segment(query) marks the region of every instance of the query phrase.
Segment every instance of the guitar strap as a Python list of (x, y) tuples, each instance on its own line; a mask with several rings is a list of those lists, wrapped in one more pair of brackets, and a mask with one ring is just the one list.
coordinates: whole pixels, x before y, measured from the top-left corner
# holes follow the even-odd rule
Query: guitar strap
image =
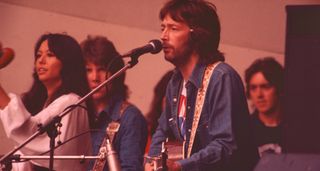
[[(195, 110), (192, 125), (190, 138), (187, 151), (187, 158), (189, 158), (191, 154), (192, 149), (196, 133), (202, 110), (208, 85), (210, 81), (211, 76), (215, 68), (220, 62), (215, 62), (217, 63), (209, 64), (206, 68), (203, 77), (202, 85), (201, 86), (198, 91), (195, 106)], [(185, 149), (184, 146), (183, 149)], [(185, 154), (182, 155), (185, 156)], [(185, 142), (184, 145), (185, 147)]]
[[(107, 149), (106, 144), (107, 146), (107, 140), (108, 138), (111, 144), (112, 144), (115, 137), (120, 127), (120, 123), (121, 119), (117, 121), (111, 121), (108, 125), (106, 129), (106, 135), (102, 142), (99, 150), (99, 154), (97, 154), (101, 157), (95, 161), (92, 171), (103, 171), (103, 169), (107, 160), (106, 159)], [(124, 112), (130, 104), (129, 102), (125, 101), (123, 101), (120, 107), (119, 113), (120, 117), (121, 118)]]

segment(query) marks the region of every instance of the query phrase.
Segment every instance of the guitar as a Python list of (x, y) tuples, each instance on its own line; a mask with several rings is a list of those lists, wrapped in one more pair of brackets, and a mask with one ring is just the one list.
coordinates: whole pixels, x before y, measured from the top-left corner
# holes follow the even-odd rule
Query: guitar
[(183, 143), (176, 141), (169, 141), (167, 142), (163, 142), (162, 147), (161, 153), (159, 156), (153, 157), (145, 156), (144, 165), (145, 163), (145, 170), (159, 171), (163, 171), (167, 170), (167, 168), (166, 164), (167, 160), (177, 161), (183, 159)]

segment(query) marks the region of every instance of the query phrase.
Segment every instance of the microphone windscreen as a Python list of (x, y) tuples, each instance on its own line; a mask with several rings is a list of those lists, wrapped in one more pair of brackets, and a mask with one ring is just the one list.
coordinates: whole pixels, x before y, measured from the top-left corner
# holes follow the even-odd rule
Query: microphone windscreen
[(154, 39), (153, 41), (152, 39), (149, 43), (153, 45), (154, 48), (153, 49), (151, 52), (153, 54), (159, 53), (162, 49), (162, 42), (160, 40)]

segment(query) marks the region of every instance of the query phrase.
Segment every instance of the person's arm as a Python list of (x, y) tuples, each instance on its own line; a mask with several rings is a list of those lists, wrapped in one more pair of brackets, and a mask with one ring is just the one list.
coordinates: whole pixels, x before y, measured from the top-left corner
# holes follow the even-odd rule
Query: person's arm
[[(162, 143), (165, 142), (166, 139), (168, 135), (167, 134), (169, 127), (166, 117), (166, 111), (169, 111), (168, 106), (166, 106), (166, 110), (162, 113), (158, 121), (159, 123), (157, 128), (155, 132), (152, 137), (150, 148), (148, 153), (148, 157), (152, 158), (153, 157), (158, 157), (160, 154), (161, 156)], [(149, 163), (153, 161), (148, 161), (145, 163), (144, 170), (147, 171), (151, 171), (153, 170), (153, 166)]]
[(158, 126), (155, 132), (152, 136), (152, 138), (149, 153), (148, 151), (148, 156), (153, 157), (159, 156), (161, 153), (162, 143), (165, 142), (167, 137), (168, 137), (168, 133), (169, 129), (170, 129), (167, 121), (166, 112), (169, 111), (166, 106), (166, 109), (161, 115), (158, 121)]
[[(28, 112), (19, 96), (14, 94), (9, 94), (11, 100), (8, 105), (5, 109), (1, 111), (1, 115), (0, 116), (6, 132), (8, 137), (18, 143), (22, 143), (39, 129), (38, 125), (40, 124), (45, 125), (49, 123), (52, 119), (63, 111), (66, 107), (75, 103), (79, 97), (72, 96), (68, 95), (64, 95), (60, 97), (53, 102), (47, 107), (38, 113), (37, 115), (33, 116)], [(27, 146), (28, 150), (34, 151), (43, 152), (47, 150), (49, 146), (45, 145), (39, 146), (36, 142), (42, 143), (46, 143), (50, 140), (47, 135), (44, 135), (39, 138), (32, 141), (34, 143), (29, 143)]]
[[(9, 96), (8, 95), (5, 91), (1, 85), (0, 83), (0, 108), (1, 110), (5, 108), (8, 104), (10, 100)], [(2, 57), (3, 53), (2, 44), (0, 41), (0, 57)]]
[[(33, 116), (26, 110), (21, 100), (17, 95), (9, 94), (11, 100), (6, 108), (2, 110), (0, 116), (5, 130), (8, 137), (19, 144), (23, 142), (38, 130), (38, 124), (46, 125), (50, 121), (67, 107), (76, 103), (80, 97), (74, 94), (70, 94), (61, 96), (40, 112), (37, 115)], [(59, 139), (63, 143), (79, 134), (89, 130), (88, 117), (85, 109), (79, 107), (74, 110), (61, 119), (62, 127), (58, 130), (62, 133), (56, 138), (56, 146)], [(89, 134), (85, 134), (55, 149), (55, 155), (81, 155), (90, 153), (91, 147)], [(39, 155), (49, 150), (49, 139), (48, 134), (44, 133), (33, 140), (20, 150), (25, 155)], [(72, 161), (58, 160), (54, 162), (55, 164), (55, 170), (60, 170), (63, 168), (73, 168), (76, 170), (84, 170), (85, 166), (79, 164), (77, 160)], [(44, 160), (38, 160), (37, 164), (44, 167), (48, 167), (48, 161)]]
[(122, 171), (135, 170), (143, 170), (143, 157), (146, 145), (147, 139), (147, 133), (148, 133), (146, 120), (138, 109), (130, 105), (125, 111), (122, 117), (121, 122), (120, 130), (116, 136), (118, 141), (115, 142), (120, 143), (119, 148), (119, 158)]

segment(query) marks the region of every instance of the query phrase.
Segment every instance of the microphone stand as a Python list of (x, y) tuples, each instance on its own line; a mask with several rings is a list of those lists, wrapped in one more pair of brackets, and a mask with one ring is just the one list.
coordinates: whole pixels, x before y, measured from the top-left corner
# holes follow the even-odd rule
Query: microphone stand
[(4, 164), (5, 166), (9, 165), (10, 168), (11, 166), (12, 160), (15, 160), (12, 156), (19, 150), (34, 139), (45, 132), (47, 130), (48, 134), (50, 138), (50, 156), (49, 171), (53, 171), (53, 159), (55, 143), (55, 138), (59, 133), (57, 130), (57, 126), (58, 126), (62, 125), (60, 123), (61, 119), (71, 111), (77, 106), (84, 102), (87, 99), (93, 94), (108, 83), (123, 73), (128, 69), (133, 67), (134, 66), (138, 63), (138, 57), (141, 55), (127, 55), (123, 56), (116, 56), (119, 57), (126, 57), (130, 56), (131, 57), (131, 61), (130, 61), (122, 68), (107, 79), (94, 89), (92, 90), (86, 95), (80, 99), (71, 107), (67, 108), (60, 114), (52, 119), (48, 124), (43, 127), (40, 123), (39, 128), (33, 135), (32, 135), (18, 146), (16, 147), (5, 155), (0, 158), (0, 164)]

